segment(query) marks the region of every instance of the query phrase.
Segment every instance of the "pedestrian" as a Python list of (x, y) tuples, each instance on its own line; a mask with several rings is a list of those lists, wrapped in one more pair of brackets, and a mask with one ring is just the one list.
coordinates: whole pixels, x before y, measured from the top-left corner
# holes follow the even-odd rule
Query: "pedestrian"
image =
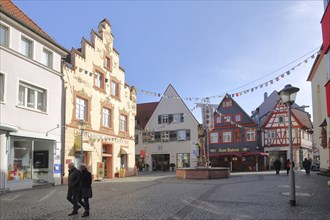
[[(82, 217), (86, 217), (89, 216), (90, 213), (89, 198), (92, 198), (92, 186), (91, 188), (92, 180), (92, 176), (90, 172), (88, 170), (85, 164), (80, 164), (79, 167), (80, 172), (81, 172), (80, 184), (79, 203), (80, 204), (84, 207), (85, 210), (82, 216)], [(83, 199), (84, 201), (81, 200)]]
[(310, 159), (309, 161), (306, 157), (303, 162), (303, 168), (305, 169), (306, 175), (309, 175), (310, 174), (310, 170), (311, 164)]
[(289, 175), (291, 164), (290, 159), (287, 159), (286, 163), (287, 175)]
[(72, 162), (68, 164), (69, 171), (68, 184), (67, 200), (73, 205), (73, 210), (69, 215), (69, 216), (76, 215), (78, 214), (78, 210), (81, 206), (78, 205), (78, 197), (80, 182), (80, 173), (79, 171)]
[(276, 174), (279, 174), (281, 166), (281, 163), (279, 159), (276, 159), (274, 162), (274, 167), (276, 171)]

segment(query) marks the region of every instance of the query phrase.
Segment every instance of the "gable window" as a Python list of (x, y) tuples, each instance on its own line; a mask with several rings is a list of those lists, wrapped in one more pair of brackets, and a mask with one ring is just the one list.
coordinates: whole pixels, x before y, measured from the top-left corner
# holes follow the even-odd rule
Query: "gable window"
[(161, 115), (161, 124), (168, 124), (169, 123), (169, 119), (168, 115)]
[(224, 118), (224, 122), (226, 123), (230, 123), (231, 121), (231, 116), (229, 115), (225, 115)]
[(228, 132), (223, 132), (223, 143), (231, 143), (232, 142), (231, 139), (231, 131), (226, 131)]
[(51, 68), (53, 67), (53, 53), (50, 51), (44, 48), (43, 47), (42, 59), (42, 63), (47, 66)]
[(0, 45), (7, 47), (9, 47), (9, 29), (6, 27), (0, 24)]
[(115, 81), (111, 81), (111, 95), (116, 97), (119, 98), (119, 83)]
[(88, 104), (87, 100), (80, 97), (76, 97), (76, 119), (80, 119), (86, 121), (87, 121), (87, 110)]
[(127, 132), (127, 116), (123, 114), (121, 114), (120, 117), (120, 131)]
[(218, 143), (218, 138), (219, 140), (218, 136), (218, 132), (211, 132), (210, 135), (210, 143)]
[(106, 69), (111, 70), (111, 60), (110, 56), (105, 56), (105, 61), (104, 65)]
[(95, 87), (98, 87), (96, 88), (100, 89), (104, 90), (105, 89), (104, 86), (104, 74), (98, 71), (95, 71), (94, 80), (95, 78), (95, 85), (94, 83)]
[(223, 103), (223, 107), (228, 108), (232, 106), (232, 101), (230, 100), (225, 100)]
[(235, 130), (234, 135), (235, 142), (240, 142), (241, 141), (241, 137), (240, 130)]
[(221, 116), (216, 116), (216, 121), (215, 119), (216, 124), (220, 124), (221, 122)]
[(279, 124), (280, 123), (284, 123), (284, 116), (279, 116), (278, 119)]
[(5, 86), (5, 75), (1, 73), (0, 74), (0, 102), (4, 102), (4, 98), (5, 92), (4, 88)]
[(173, 123), (180, 123), (184, 122), (184, 114), (182, 113), (175, 113), (177, 114), (173, 114)]
[(164, 142), (168, 142), (169, 140), (169, 131), (162, 131), (161, 134), (161, 141)]
[(256, 129), (247, 129), (246, 132), (246, 141), (255, 141), (256, 136), (254, 135), (256, 135), (255, 130)]
[(26, 56), (32, 59), (33, 57), (33, 42), (30, 40), (24, 37), (21, 37), (21, 53)]
[(103, 108), (102, 113), (102, 124), (105, 128), (106, 127), (110, 128), (111, 126), (111, 110), (107, 108)]
[(46, 90), (37, 87), (20, 81), (19, 84), (19, 90), (18, 105), (21, 106), (30, 108), (44, 112), (46, 112), (47, 102), (47, 94)]
[(241, 114), (235, 114), (234, 117), (235, 122), (241, 122), (242, 121), (242, 117)]

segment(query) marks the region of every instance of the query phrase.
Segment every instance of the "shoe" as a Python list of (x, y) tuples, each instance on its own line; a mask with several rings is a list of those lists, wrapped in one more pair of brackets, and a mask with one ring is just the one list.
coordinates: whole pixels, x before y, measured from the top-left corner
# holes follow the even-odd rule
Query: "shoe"
[(77, 215), (78, 213), (78, 211), (77, 210), (73, 210), (68, 216)]
[(85, 211), (81, 217), (85, 217), (89, 216), (89, 211)]

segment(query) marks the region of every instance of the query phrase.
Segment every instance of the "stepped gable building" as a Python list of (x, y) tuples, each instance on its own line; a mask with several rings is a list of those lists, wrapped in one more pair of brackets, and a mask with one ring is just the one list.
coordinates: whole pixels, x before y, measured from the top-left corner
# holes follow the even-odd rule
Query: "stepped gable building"
[[(86, 163), (94, 178), (111, 178), (119, 176), (127, 176), (134, 175), (135, 156), (134, 136), (136, 108), (136, 92), (134, 88), (128, 85), (125, 81), (125, 71), (120, 65), (119, 53), (114, 47), (114, 37), (111, 31), (111, 26), (109, 20), (105, 19), (99, 23), (97, 31), (92, 30), (90, 34), (90, 41), (82, 37), (81, 48), (75, 49), (74, 47), (67, 58), (67, 62), (63, 65), (63, 72), (65, 85), (66, 103), (66, 116), (65, 121), (66, 125), (65, 148), (64, 154), (65, 160), (65, 171), (69, 162), (74, 162), (77, 164), (82, 161)], [(67, 179), (68, 173), (65, 173), (65, 183)]]
[(214, 115), (214, 128), (208, 133), (209, 155), (213, 167), (230, 167), (232, 172), (239, 171), (259, 171), (265, 169), (264, 157), (268, 155), (262, 151), (261, 145), (261, 141), (258, 134), (258, 126), (230, 95), (226, 95), (220, 103)]
[(169, 164), (173, 164), (173, 169), (185, 167), (196, 167), (198, 159), (197, 135), (198, 122), (170, 83), (159, 102), (138, 104), (137, 121), (136, 132), (138, 136), (136, 138), (136, 157), (137, 165), (141, 171), (142, 169), (146, 170), (153, 171), (161, 170), (166, 171), (172, 169)]
[(63, 143), (62, 114), (62, 88), (61, 59), (69, 52), (56, 42), (10, 0), (0, 0), (0, 6), (0, 122), (0, 191), (7, 190), (18, 190), (40, 185), (56, 185), (61, 184), (61, 151)]

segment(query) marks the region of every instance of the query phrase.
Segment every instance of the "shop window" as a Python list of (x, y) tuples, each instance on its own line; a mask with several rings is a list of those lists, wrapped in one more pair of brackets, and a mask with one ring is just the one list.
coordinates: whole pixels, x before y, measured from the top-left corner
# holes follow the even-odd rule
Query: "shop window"
[(32, 142), (30, 141), (19, 140), (15, 141), (15, 140), (11, 143), (13, 143), (12, 147), (10, 149), (8, 156), (8, 180), (17, 180), (32, 179)]
[(49, 152), (47, 151), (34, 151), (33, 154), (34, 155), (33, 158), (33, 168), (48, 168), (49, 166), (48, 162), (48, 158)]
[(178, 153), (177, 156), (177, 168), (183, 168), (190, 167), (190, 154), (188, 153)]

